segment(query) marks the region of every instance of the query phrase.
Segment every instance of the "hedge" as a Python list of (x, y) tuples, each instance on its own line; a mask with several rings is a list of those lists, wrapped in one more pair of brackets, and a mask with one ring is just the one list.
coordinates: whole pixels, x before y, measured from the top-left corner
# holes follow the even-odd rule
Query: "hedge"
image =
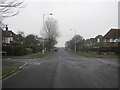
[(19, 56), (27, 54), (26, 53), (25, 48), (22, 46), (14, 46), (8, 45), (10, 46), (4, 46), (2, 47), (2, 51), (6, 51), (7, 52), (7, 56)]
[(7, 52), (7, 56), (19, 56), (29, 54), (38, 52), (42, 51), (42, 47), (35, 45), (30, 46), (22, 45), (6, 45), (8, 46), (4, 46), (2, 47), (2, 51), (6, 51)]
[(99, 53), (104, 52), (115, 52), (116, 54), (120, 54), (120, 47), (105, 47), (95, 48), (91, 48), (85, 47), (78, 50), (84, 52), (95, 51)]

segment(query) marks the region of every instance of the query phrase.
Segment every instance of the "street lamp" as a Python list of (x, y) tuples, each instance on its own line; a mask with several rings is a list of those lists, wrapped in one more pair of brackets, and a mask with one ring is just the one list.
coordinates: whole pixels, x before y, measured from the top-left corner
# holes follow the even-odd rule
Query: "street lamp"
[[(51, 13), (47, 14), (43, 14), (43, 33), (44, 31), (44, 23), (45, 15), (54, 15)], [(43, 55), (45, 50), (44, 49), (45, 49), (44, 42), (44, 34), (43, 36), (43, 51), (42, 49)]]
[[(75, 32), (75, 46), (74, 50), (76, 53), (76, 29), (74, 29)], [(73, 30), (73, 29), (69, 29), (72, 30)]]

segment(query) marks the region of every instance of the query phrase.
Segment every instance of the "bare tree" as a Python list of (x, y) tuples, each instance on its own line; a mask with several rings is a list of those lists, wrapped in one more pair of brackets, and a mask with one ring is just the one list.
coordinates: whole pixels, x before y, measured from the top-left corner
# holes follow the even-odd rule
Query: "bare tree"
[(47, 18), (44, 24), (43, 31), (42, 29), (42, 34), (45, 39), (47, 39), (47, 43), (48, 43), (46, 47), (48, 51), (49, 50), (50, 51), (54, 46), (57, 42), (57, 39), (59, 36), (60, 35), (58, 29), (58, 25), (57, 20), (56, 20), (52, 18)]
[(1, 28), (4, 27), (4, 23), (3, 22), (4, 18), (9, 17), (10, 17), (14, 16), (18, 14), (21, 8), (23, 8), (23, 1), (19, 0), (0, 0), (0, 26)]

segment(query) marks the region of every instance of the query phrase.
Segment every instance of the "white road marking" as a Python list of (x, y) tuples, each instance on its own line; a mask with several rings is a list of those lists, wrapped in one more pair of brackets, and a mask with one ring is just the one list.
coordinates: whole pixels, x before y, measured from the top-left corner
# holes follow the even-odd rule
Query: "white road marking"
[(18, 68), (22, 68), (28, 64), (29, 63), (26, 63), (21, 66)]

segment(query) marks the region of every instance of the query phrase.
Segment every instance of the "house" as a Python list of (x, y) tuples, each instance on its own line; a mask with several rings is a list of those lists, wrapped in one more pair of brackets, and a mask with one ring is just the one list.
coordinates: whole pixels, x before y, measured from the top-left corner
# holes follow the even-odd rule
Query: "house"
[(13, 34), (15, 34), (11, 31), (8, 31), (8, 28), (6, 24), (6, 30), (4, 30), (6, 31), (2, 30), (2, 43), (5, 44), (10, 44), (13, 40)]
[(6, 26), (6, 30), (2, 30), (2, 44), (6, 44), (4, 45), (8, 44), (15, 43), (23, 43), (23, 38), (20, 34), (18, 35), (17, 35), (13, 32), (9, 30), (8, 29), (7, 24)]
[(93, 48), (97, 48), (101, 47), (101, 44), (103, 37), (102, 35), (99, 35), (94, 38), (91, 38), (86, 40), (86, 46), (89, 47)]
[(120, 29), (112, 29), (110, 30), (104, 35), (103, 40), (103, 47), (113, 47), (120, 46)]

